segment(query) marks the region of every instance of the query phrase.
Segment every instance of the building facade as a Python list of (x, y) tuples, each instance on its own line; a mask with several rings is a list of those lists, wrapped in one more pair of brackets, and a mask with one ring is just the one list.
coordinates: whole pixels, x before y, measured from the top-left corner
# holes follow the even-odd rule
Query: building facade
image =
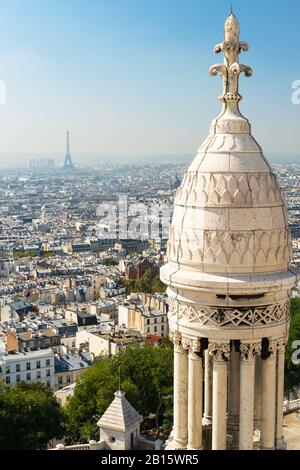
[(54, 386), (54, 352), (50, 349), (45, 349), (43, 350), (33, 351), (21, 353), (22, 352), (10, 353), (4, 353), (0, 355), (0, 378), (8, 385), (14, 385), (19, 382), (36, 383), (43, 383), (53, 388)]
[(259, 145), (252, 136), (250, 123), (240, 112), (239, 76), (243, 73), (250, 78), (253, 70), (239, 63), (240, 53), (248, 50), (248, 44), (239, 40), (240, 29), (236, 18), (232, 13), (225, 22), (224, 42), (216, 46), (215, 53), (224, 53), (224, 62), (209, 69), (212, 76), (219, 75), (223, 76), (222, 112), (212, 123), (209, 135), (200, 148), (176, 194), (174, 211), (167, 249), (167, 263), (161, 270), (161, 279), (168, 287), (170, 306), (168, 317), (174, 348), (174, 428), (167, 444), (170, 449), (207, 449), (220, 450), (231, 449), (250, 450), (256, 445), (261, 449), (280, 449), (284, 447), (282, 427), (284, 390), (284, 359), (290, 319), (290, 292), (295, 283), (295, 275), (291, 267), (291, 248), (287, 212), (282, 192), (277, 180)]
[(162, 338), (168, 335), (168, 325), (167, 312), (154, 307), (153, 309), (146, 305), (140, 304), (128, 300), (118, 306), (118, 323), (120, 328), (136, 329), (144, 335), (154, 334), (159, 336)]

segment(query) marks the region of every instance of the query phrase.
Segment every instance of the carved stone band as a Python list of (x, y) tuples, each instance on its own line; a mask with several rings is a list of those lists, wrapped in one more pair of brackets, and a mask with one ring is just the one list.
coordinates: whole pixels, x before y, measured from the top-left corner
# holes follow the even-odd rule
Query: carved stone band
[(191, 322), (199, 323), (201, 326), (208, 325), (220, 327), (245, 326), (252, 326), (276, 324), (289, 319), (289, 302), (284, 302), (271, 305), (252, 307), (242, 307), (238, 308), (230, 307), (215, 307), (206, 305), (188, 304), (178, 301), (174, 299), (170, 299), (170, 315), (176, 315), (178, 319), (183, 318)]

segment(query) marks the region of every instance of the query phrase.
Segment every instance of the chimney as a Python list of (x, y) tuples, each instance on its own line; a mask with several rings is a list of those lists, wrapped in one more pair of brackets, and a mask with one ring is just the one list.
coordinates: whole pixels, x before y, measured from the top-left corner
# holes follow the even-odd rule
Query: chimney
[(7, 344), (6, 349), (8, 353), (17, 352), (18, 350), (18, 344), (16, 335), (10, 331), (6, 331), (5, 333), (7, 338)]

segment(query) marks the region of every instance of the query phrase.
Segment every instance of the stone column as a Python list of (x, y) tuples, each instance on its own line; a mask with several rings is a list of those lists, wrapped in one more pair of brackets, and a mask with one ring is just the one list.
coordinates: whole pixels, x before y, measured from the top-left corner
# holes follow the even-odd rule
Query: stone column
[(241, 356), (240, 359), (240, 411), (239, 434), (239, 450), (253, 450), (254, 413), (254, 391), (255, 369), (255, 357), (261, 353), (261, 343), (251, 343), (241, 342), (240, 347)]
[(181, 333), (175, 332), (173, 335), (174, 347), (174, 396), (173, 437), (172, 448), (177, 449), (187, 449), (187, 443), (188, 433), (187, 430), (187, 404), (188, 396), (187, 398), (188, 376), (188, 365), (187, 352), (182, 345), (181, 338)]
[(230, 353), (230, 343), (209, 343), (209, 354), (213, 356), (213, 402), (212, 435), (212, 450), (226, 450), (227, 444), (227, 366)]
[(255, 387), (254, 408), (254, 430), (260, 430), (261, 410), (261, 357), (257, 355), (255, 362)]
[(204, 370), (205, 368), (204, 375), (204, 410), (203, 425), (210, 426), (212, 423), (212, 382), (213, 376), (212, 369), (213, 371), (212, 363), (212, 359), (207, 348), (204, 355), (205, 359)]
[(240, 356), (239, 352), (233, 349), (230, 355), (229, 366), (228, 406), (229, 413), (228, 418), (228, 424), (229, 430), (232, 436), (232, 449), (234, 450), (238, 449), (239, 439), (239, 418), (240, 396)]
[(277, 340), (270, 339), (268, 349), (269, 357), (265, 359), (262, 359), (261, 370), (261, 422), (260, 445), (260, 450), (274, 450), (275, 446), (275, 419), (276, 397), (276, 362)]
[(188, 450), (202, 450), (202, 411), (203, 406), (202, 393), (203, 383), (202, 362), (202, 358), (200, 357), (201, 347), (200, 341), (196, 339), (192, 339), (189, 343), (188, 366)]
[(285, 446), (283, 434), (283, 412), (284, 390), (284, 375), (285, 353), (285, 349), (287, 338), (283, 337), (278, 340), (277, 347), (277, 389), (276, 412), (276, 449), (281, 450), (285, 449)]

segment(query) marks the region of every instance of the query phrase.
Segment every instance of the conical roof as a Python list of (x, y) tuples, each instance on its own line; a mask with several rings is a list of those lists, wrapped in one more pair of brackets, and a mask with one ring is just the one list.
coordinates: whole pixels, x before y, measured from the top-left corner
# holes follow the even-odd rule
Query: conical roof
[(248, 77), (252, 75), (252, 69), (239, 63), (239, 53), (248, 50), (248, 44), (239, 40), (239, 27), (236, 17), (232, 14), (226, 20), (224, 31), (224, 42), (215, 47), (215, 53), (224, 53), (224, 63), (212, 66), (209, 74), (223, 76), (223, 93), (220, 99), (223, 104), (221, 114), (212, 122), (209, 135), (203, 143), (176, 193), (173, 218), (170, 230), (167, 252), (168, 264), (161, 269), (162, 281), (169, 285), (175, 280), (185, 285), (200, 278), (203, 273), (228, 277), (239, 274), (258, 275), (287, 272), (291, 257), (289, 227), (284, 198), (276, 177), (264, 156), (261, 148), (252, 135), (249, 121), (240, 113), (239, 103), (242, 98), (239, 92), (239, 77), (242, 72)]
[(115, 397), (114, 399), (100, 419), (97, 424), (99, 427), (103, 427), (120, 431), (124, 432), (138, 425), (142, 422), (143, 418), (134, 408), (128, 401), (125, 397), (125, 392), (120, 390), (115, 393)]

